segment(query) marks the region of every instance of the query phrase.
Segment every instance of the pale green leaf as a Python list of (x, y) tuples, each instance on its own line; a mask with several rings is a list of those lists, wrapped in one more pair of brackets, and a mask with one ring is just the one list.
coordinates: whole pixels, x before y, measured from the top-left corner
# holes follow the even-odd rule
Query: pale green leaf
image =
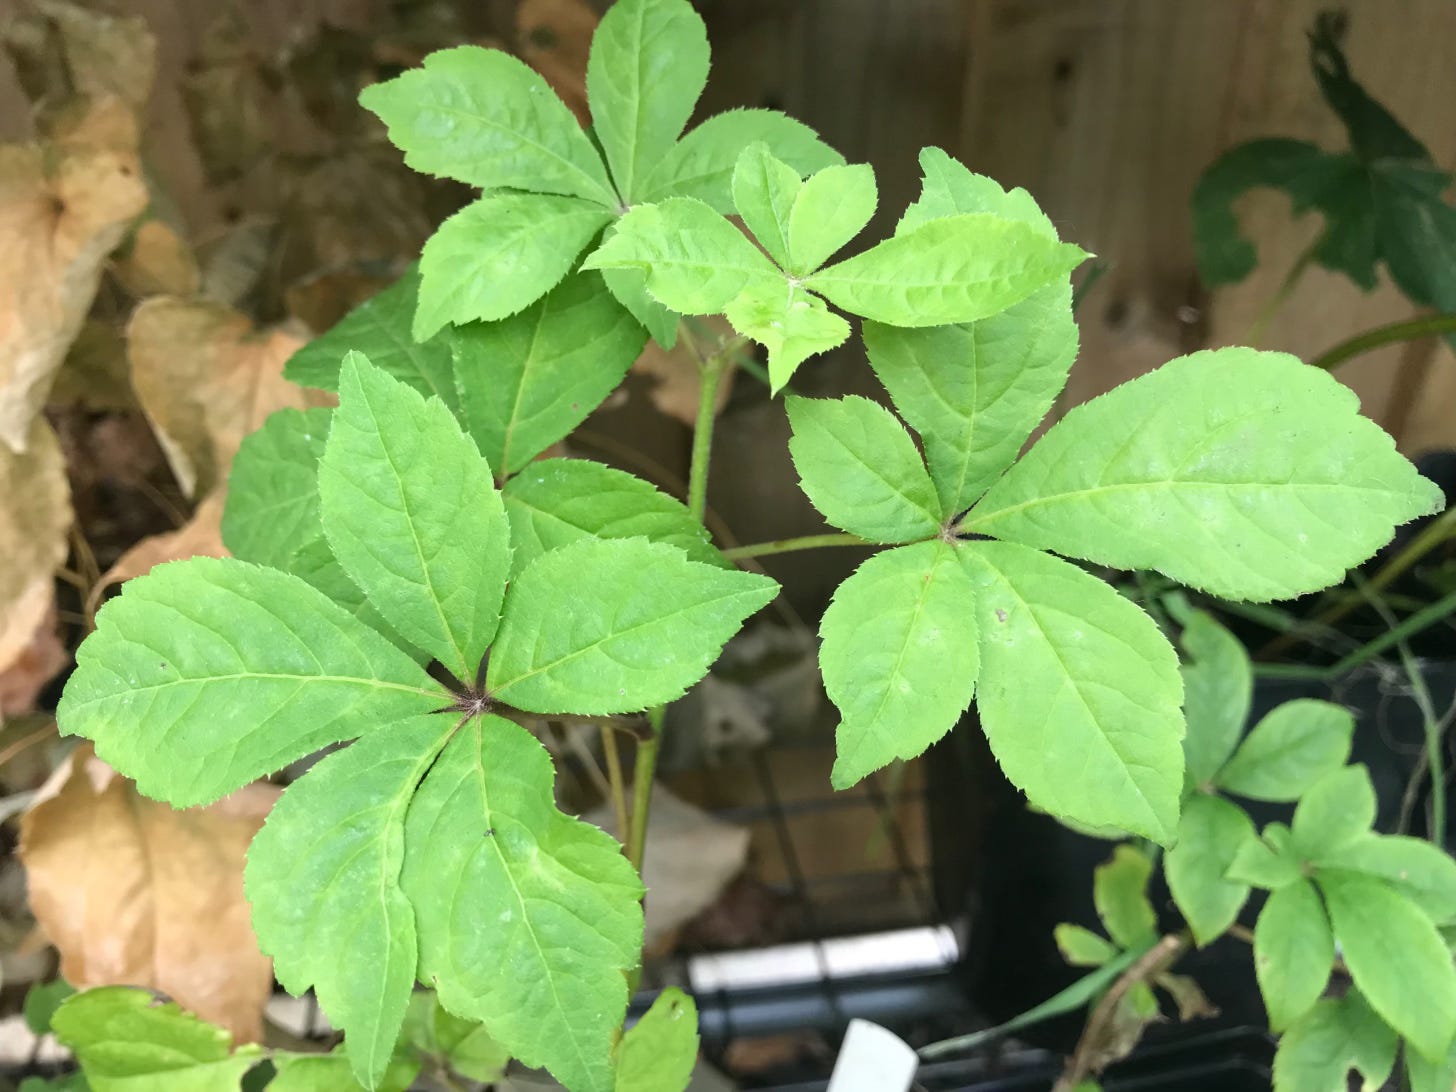
[(1320, 870), (1335, 869), (1357, 872), (1380, 878), (1419, 907), (1438, 925), (1456, 921), (1456, 861), (1445, 851), (1424, 840), (1407, 836), (1367, 834), (1329, 852), (1317, 855), (1314, 862)]
[(981, 655), (978, 708), (990, 745), (1008, 778), (1038, 807), (1086, 824), (1128, 830), (1166, 844), (1174, 835), (1183, 778), (1181, 690), (1176, 657), (1158, 628), (1142, 610), (1101, 581), (1060, 559), (1012, 544), (981, 541), (960, 547), (976, 589)]
[(42, 1036), (50, 1032), (54, 1014), (62, 1003), (77, 992), (73, 986), (63, 978), (55, 978), (48, 982), (35, 982), (26, 992), (22, 1008), (25, 1024), (34, 1035)]
[(510, 1059), (509, 1053), (495, 1041), (481, 1023), (456, 1017), (440, 1005), (436, 994), (430, 991), (416, 991), (411, 997), (405, 1020), (404, 1034), (406, 1042), (411, 1050), (444, 1062), (455, 1072), (470, 1079), (489, 1083), (500, 1079)]
[(1099, 916), (1110, 937), (1123, 949), (1144, 948), (1157, 939), (1157, 917), (1146, 893), (1153, 866), (1147, 855), (1132, 845), (1115, 846), (1112, 857), (1094, 870), (1094, 902)]
[(780, 266), (789, 266), (789, 217), (803, 184), (797, 170), (772, 155), (764, 143), (756, 143), (745, 149), (734, 169), (732, 180), (732, 192), (735, 209), (755, 238)]
[(1407, 1052), (1404, 1059), (1409, 1080), (1409, 1092), (1452, 1092), (1456, 1087), (1456, 1043), (1453, 1044), (1439, 1064), (1432, 1063), (1414, 1051)]
[(613, 208), (616, 199), (602, 161), (573, 115), (540, 75), (516, 58), (497, 50), (465, 45), (428, 54), (421, 66), (362, 91), (359, 102), (386, 123), (391, 141), (405, 152), (406, 163), (417, 171), (460, 181), (487, 191), (503, 188), (580, 197)]
[(1292, 821), (1291, 849), (1303, 860), (1320, 859), (1340, 849), (1369, 832), (1375, 820), (1377, 809), (1375, 792), (1366, 768), (1362, 765), (1344, 766), (1320, 778), (1299, 800)]
[(1063, 958), (1069, 965), (1083, 967), (1100, 967), (1118, 954), (1119, 949), (1104, 938), (1079, 925), (1068, 923), (1061, 923), (1054, 928), (1054, 940)]
[(1187, 355), (1070, 411), (995, 485), (963, 522), (964, 529), (1059, 552), (1120, 569), (1155, 569), (1181, 582), (1227, 598), (1260, 600), (1290, 597), (1330, 585), (1388, 541), (1396, 525), (1439, 509), (1443, 495), (1398, 453), (1391, 438), (1370, 420), (1358, 416), (1356, 396), (1326, 373), (1286, 354), (1233, 347)]
[(1254, 936), (1254, 964), (1272, 1030), (1281, 1033), (1307, 1012), (1321, 996), (1329, 979), (1335, 953), (1330, 924), (1314, 884), (1302, 879), (1271, 892), (1257, 920)]
[(444, 692), (407, 655), (299, 578), (232, 559), (196, 558), (159, 566), (131, 581), (97, 613), (97, 629), (82, 645), (57, 713), (61, 731), (93, 739), (99, 756), (133, 780), (143, 794), (183, 807), (208, 803), (329, 744), (363, 735), (391, 722), (439, 708)]
[(684, 314), (719, 314), (751, 281), (784, 279), (767, 257), (734, 225), (703, 202), (686, 198), (671, 198), (660, 204), (637, 206), (617, 222), (616, 229), (582, 265), (587, 269), (635, 268), (645, 274), (647, 292), (670, 310)]
[(804, 360), (842, 344), (851, 335), (849, 324), (841, 317), (831, 312), (820, 298), (784, 281), (763, 280), (752, 283), (725, 308), (725, 315), (736, 331), (763, 344), (768, 351), (768, 368), (772, 393), (778, 394)]
[(835, 788), (845, 789), (894, 760), (915, 757), (951, 729), (969, 705), (975, 689), (978, 666), (974, 589), (951, 544), (933, 541), (877, 553), (840, 585), (822, 619), (820, 660), (825, 689), (841, 713), (832, 779)]
[(618, 386), (645, 344), (643, 329), (612, 296), (597, 273), (572, 275), (523, 312), (498, 322), (469, 324), (456, 329), (453, 339), (453, 361), (461, 420), (494, 471), (502, 477), (517, 472), (542, 451), (571, 432)]
[(730, 182), (741, 153), (751, 144), (762, 141), (774, 156), (791, 166), (803, 177), (831, 165), (843, 164), (843, 157), (822, 142), (812, 128), (778, 111), (766, 109), (734, 109), (710, 117), (687, 133), (653, 170), (646, 184), (642, 201), (655, 202), (670, 197), (691, 197), (701, 200), (725, 215), (734, 211)]
[(237, 558), (289, 571), (291, 559), (298, 550), (321, 536), (322, 530), (318, 509), (317, 471), (334, 411), (327, 407), (307, 410), (284, 409), (270, 415), (261, 428), (244, 438), (232, 465), (221, 528), (223, 540), (229, 551)]
[(232, 1052), (228, 1033), (185, 1012), (174, 1003), (161, 1001), (149, 991), (122, 985), (89, 990), (73, 996), (58, 1008), (51, 1024), (58, 1039), (75, 1053), (93, 1092), (225, 1092), (238, 1089), (241, 1077), (264, 1057), (260, 1047), (248, 1043)]
[(1233, 883), (1244, 884), (1268, 890), (1277, 890), (1303, 879), (1302, 862), (1285, 848), (1271, 844), (1269, 828), (1265, 827), (1264, 837), (1249, 837), (1238, 846), (1224, 874), (1225, 879)]
[(1208, 613), (1195, 610), (1187, 620), (1179, 639), (1187, 656), (1181, 669), (1184, 684), (1187, 727), (1184, 745), (1189, 781), (1196, 786), (1209, 786), (1240, 742), (1251, 706), (1253, 682), (1250, 658), (1240, 642)]
[(936, 535), (940, 528), (934, 487), (911, 437), (887, 409), (859, 395), (832, 400), (789, 397), (785, 403), (793, 433), (788, 446), (804, 492), (830, 523), (872, 541), (889, 543), (908, 542)]
[(709, 67), (709, 46), (703, 21), (686, 0), (619, 0), (604, 14), (593, 37), (586, 76), (593, 127), (611, 169), (618, 193), (626, 205), (638, 200), (649, 176), (680, 136), (705, 85)]
[(1078, 247), (1060, 243), (1027, 224), (979, 212), (932, 220), (903, 235), (893, 237), (856, 256), (819, 271), (805, 281), (806, 286), (848, 312), (890, 325), (917, 327), (970, 322), (996, 314), (1070, 273), (1087, 255)]
[(1295, 801), (1320, 778), (1340, 768), (1348, 760), (1354, 729), (1354, 719), (1347, 708), (1317, 699), (1295, 699), (1277, 707), (1260, 720), (1216, 778), (1217, 785), (1225, 791), (1253, 799), (1273, 801)]
[(500, 320), (523, 310), (560, 282), (575, 265), (577, 257), (612, 218), (609, 212), (577, 198), (524, 193), (505, 193), (485, 196), (448, 218), (425, 244), (420, 261), (422, 279), (412, 333), (416, 340), (426, 341), (448, 324)]
[(453, 737), (427, 775), (408, 811), (403, 885), (416, 911), (422, 979), (435, 984), (442, 1005), (458, 1016), (484, 1023), (500, 1046), (527, 1066), (543, 1066), (574, 1092), (612, 1092), (611, 1052), (627, 1003), (626, 971), (639, 962), (642, 940), (641, 884), (617, 842), (598, 828), (563, 815), (554, 805), (552, 761), (526, 729), (493, 714), (470, 721)]
[(513, 545), (512, 576), (516, 575), (541, 554), (585, 538), (643, 538), (677, 547), (693, 561), (725, 568), (723, 557), (711, 544), (703, 525), (694, 519), (682, 503), (666, 495), (647, 482), (624, 471), (588, 460), (553, 459), (538, 461), (507, 483), (503, 492)]
[(789, 215), (787, 244), (789, 259), (785, 267), (796, 276), (806, 276), (819, 268), (863, 230), (873, 215), (879, 198), (873, 170), (867, 163), (824, 168), (809, 178), (798, 193)]
[(1056, 233), (1053, 225), (1026, 190), (1018, 188), (1008, 191), (991, 179), (973, 172), (939, 148), (931, 146), (922, 149), (918, 157), (923, 176), (921, 197), (907, 208), (896, 227), (895, 234), (900, 235), (912, 231), (929, 221), (963, 214), (988, 213), (1027, 224), (1055, 239)]
[(273, 958), (277, 979), (295, 996), (313, 988), (332, 1023), (345, 1032), (349, 1060), (360, 1083), (373, 1087), (389, 1064), (416, 978), (417, 946), (413, 912), (398, 881), (404, 860), (404, 817), (416, 787), (450, 735), (454, 721), (442, 714), (393, 723), (328, 756), (284, 792), (250, 847), (244, 878), (260, 948)]
[(503, 610), (501, 627), (488, 664), (487, 686), (501, 700), (529, 712), (591, 714), (633, 712), (676, 699), (703, 676), (724, 645), (748, 617), (774, 598), (778, 586), (766, 577), (694, 562), (674, 547), (641, 539), (586, 538), (543, 554), (512, 581)]
[(461, 680), (472, 679), (496, 630), (510, 561), (509, 526), (489, 466), (447, 408), (437, 400), (429, 400), (375, 368), (359, 354), (349, 354), (341, 372), (340, 399), (319, 471), (321, 512), (329, 543), (346, 572), (405, 637), (438, 659)]
[(1417, 906), (1379, 880), (1362, 876), (1321, 874), (1319, 882), (1343, 959), (1358, 987), (1373, 1009), (1429, 1061), (1443, 1060), (1456, 1032), (1456, 974), (1450, 951), (1431, 921)]
[[(271, 1056), (277, 1074), (266, 1086), (268, 1092), (368, 1092), (368, 1087), (356, 1079), (345, 1044), (341, 1044), (328, 1054), (302, 1054), (275, 1050)], [(405, 1092), (412, 1087), (420, 1068), (419, 1063), (396, 1053), (389, 1061), (383, 1076), (373, 1088), (373, 1092)]]
[(1240, 807), (1218, 797), (1197, 792), (1184, 801), (1178, 827), (1177, 842), (1168, 852), (1164, 863), (1167, 882), (1174, 899), (1200, 947), (1213, 942), (1231, 926), (1250, 895), (1250, 885), (1225, 878), (1243, 844), (1256, 836), (1254, 824)]
[(368, 627), (383, 635), (417, 662), (428, 665), (432, 657), (408, 641), (395, 630), (342, 567), (322, 534), (321, 523), (319, 536), (299, 548), (290, 558), (284, 568), (316, 588)]
[(1349, 1092), (1349, 1071), (1357, 1068), (1363, 1076), (1362, 1089), (1381, 1088), (1395, 1063), (1397, 1036), (1366, 1003), (1357, 990), (1352, 989), (1344, 997), (1319, 1000), (1281, 1039), (1274, 1059), (1274, 1092)]
[(623, 1037), (616, 1050), (616, 1078), (613, 1092), (681, 1092), (688, 1087), (698, 1055), (697, 1009), (692, 998), (676, 987), (670, 987), (658, 995), (645, 1015)]
[[(651, 296), (646, 289), (646, 275), (641, 268), (614, 268), (598, 270), (609, 291), (649, 333), (658, 346), (669, 350), (675, 345), (680, 317)], [(606, 239), (616, 230), (614, 225), (608, 229)]]

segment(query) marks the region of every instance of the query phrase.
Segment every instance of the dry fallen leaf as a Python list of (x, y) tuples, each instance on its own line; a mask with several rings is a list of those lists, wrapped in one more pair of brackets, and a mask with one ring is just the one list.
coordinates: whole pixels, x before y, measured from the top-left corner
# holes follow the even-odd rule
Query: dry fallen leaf
[(11, 717), (32, 712), (41, 691), (69, 662), (70, 658), (57, 632), (57, 621), (53, 586), (47, 581), (48, 604), (29, 641), (8, 666), (0, 670), (0, 723)]
[(263, 1009), (273, 985), (271, 962), (259, 952), (242, 886), (245, 850), (281, 791), (263, 783), (254, 784), (206, 808), (177, 811), (139, 795), (133, 786), (83, 746), (61, 765), (21, 821), (21, 856), (27, 870), (33, 913), (61, 953), (60, 974), (78, 988), (125, 983), (159, 990), (205, 1019), (225, 1026), (239, 1042), (261, 1038)]
[(83, 97), (117, 96), (138, 113), (149, 97), (155, 72), (156, 43), (143, 17), (114, 15), (66, 0), (26, 0), (23, 13), (5, 28), (4, 43), (29, 98), (36, 102)]
[(136, 399), (131, 387), (125, 342), (116, 324), (87, 318), (76, 335), (56, 376), (48, 402), (52, 407), (73, 406), (99, 412), (132, 410), (136, 408)]
[(26, 650), (53, 603), (53, 573), (64, 561), (67, 553), (66, 536), (72, 521), (71, 501), (61, 449), (54, 433), (45, 419), (36, 419), (29, 427), (21, 454), (0, 443), (0, 671), (14, 663)]
[(516, 19), (519, 57), (539, 72), (585, 126), (590, 123), (585, 76), (591, 41), (599, 16), (585, 0), (522, 0), (517, 10)]
[[(680, 336), (673, 350), (664, 350), (653, 341), (649, 341), (643, 353), (633, 365), (633, 370), (656, 381), (649, 394), (657, 409), (690, 425), (695, 425), (701, 381), (701, 367), (698, 356), (685, 338)], [(735, 336), (726, 320), (716, 316), (702, 320), (700, 324), (707, 331), (698, 338), (702, 352), (711, 351), (714, 342)], [(729, 397), (736, 368), (727, 371), (718, 391), (715, 410), (721, 412)]]
[(219, 488), (201, 502), (189, 522), (175, 531), (151, 536), (135, 544), (102, 576), (92, 593), (93, 600), (98, 599), (107, 587), (144, 574), (156, 565), (198, 556), (224, 557), (229, 555), (222, 542), (220, 525), (225, 502), (225, 490)]
[(200, 272), (191, 248), (173, 229), (161, 221), (153, 219), (145, 222), (135, 232), (129, 248), (114, 264), (114, 271), (119, 282), (134, 297), (143, 298), (155, 295), (193, 295), (199, 290)]

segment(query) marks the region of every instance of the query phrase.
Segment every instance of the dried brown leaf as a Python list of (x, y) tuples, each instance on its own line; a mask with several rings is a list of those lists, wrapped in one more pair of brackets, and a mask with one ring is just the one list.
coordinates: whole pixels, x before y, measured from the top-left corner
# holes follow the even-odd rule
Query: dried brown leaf
[(0, 443), (0, 670), (10, 666), (24, 653), (47, 614), (53, 600), (53, 573), (66, 560), (66, 536), (72, 521), (70, 494), (60, 444), (45, 419), (33, 420), (25, 437), (24, 451), (18, 453)]
[(587, 99), (586, 70), (592, 36), (598, 23), (598, 15), (585, 0), (522, 0), (517, 10), (518, 53), (523, 60), (537, 70), (584, 124), (591, 124)]
[(156, 295), (193, 295), (199, 290), (200, 272), (191, 248), (173, 229), (161, 221), (153, 219), (145, 222), (138, 228), (127, 251), (114, 264), (114, 273), (124, 289), (138, 299)]
[(148, 537), (131, 547), (102, 577), (93, 593), (97, 597), (109, 586), (144, 574), (156, 565), (197, 556), (220, 557), (230, 556), (222, 542), (220, 525), (225, 501), (225, 489), (218, 489), (201, 502), (189, 522), (175, 531)]
[(21, 855), (28, 873), (31, 904), (36, 917), (61, 952), (61, 975), (78, 988), (124, 983), (160, 990), (203, 1018), (228, 1028), (239, 1042), (261, 1038), (262, 1012), (272, 987), (271, 962), (259, 952), (243, 887), (244, 854), (281, 790), (258, 782), (206, 808), (177, 811), (139, 795), (133, 786), (83, 746), (64, 762), (21, 821)]
[[(658, 410), (691, 425), (695, 424), (701, 383), (701, 367), (698, 354), (686, 338), (680, 337), (672, 350), (664, 350), (651, 340), (633, 366), (633, 370), (655, 380), (649, 395)], [(713, 345), (735, 335), (725, 319), (715, 316), (697, 322), (705, 332), (698, 337), (699, 351), (710, 351)], [(727, 371), (717, 394), (716, 411), (721, 412), (730, 395), (735, 370)]]
[(28, 0), (25, 11), (6, 28), (4, 44), (28, 97), (35, 101), (114, 95), (139, 112), (149, 96), (156, 69), (156, 43), (143, 17), (115, 15), (64, 0)]
[(0, 673), (0, 720), (34, 711), (41, 689), (69, 663), (70, 657), (58, 634), (53, 584), (49, 582), (41, 586), (47, 594), (48, 603), (29, 641)]

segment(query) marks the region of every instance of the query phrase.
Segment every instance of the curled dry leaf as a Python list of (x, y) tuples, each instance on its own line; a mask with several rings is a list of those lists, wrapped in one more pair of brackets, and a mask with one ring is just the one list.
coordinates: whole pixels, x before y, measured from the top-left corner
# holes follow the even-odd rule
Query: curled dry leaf
[(261, 1037), (263, 1009), (272, 987), (272, 962), (259, 953), (243, 888), (244, 854), (281, 790), (258, 782), (206, 808), (177, 811), (139, 795), (131, 783), (95, 757), (89, 745), (77, 749), (57, 770), (21, 821), (21, 857), (27, 869), (31, 903), (36, 917), (61, 953), (61, 976), (79, 988), (125, 983), (159, 990), (199, 1016), (226, 1027), (238, 1041), (255, 1041)]
[(590, 124), (586, 85), (586, 71), (591, 41), (598, 22), (597, 12), (583, 0), (522, 0), (517, 10), (516, 20), (519, 57), (539, 72), (584, 125)]
[[(690, 425), (695, 424), (701, 379), (701, 367), (698, 356), (685, 337), (680, 337), (672, 350), (664, 350), (651, 340), (633, 366), (634, 371), (653, 380), (650, 396), (657, 409)], [(734, 336), (731, 326), (723, 318), (715, 317), (693, 321), (707, 332), (696, 335), (703, 352), (711, 352), (714, 344)], [(728, 401), (736, 368), (727, 372), (719, 388), (715, 409), (720, 413)]]
[(93, 591), (93, 602), (89, 605), (94, 611), (97, 600), (107, 587), (144, 574), (157, 564), (199, 556), (216, 557), (230, 556), (222, 542), (220, 525), (225, 501), (225, 490), (219, 488), (201, 502), (189, 522), (175, 531), (148, 537), (131, 547), (102, 577)]
[(143, 17), (114, 15), (66, 0), (26, 0), (21, 14), (5, 29), (4, 44), (28, 97), (35, 102), (115, 96), (138, 113), (150, 95), (156, 67), (156, 43)]
[(0, 671), (13, 664), (26, 652), (51, 607), (54, 592), (53, 573), (66, 557), (66, 536), (72, 521), (70, 496), (61, 449), (56, 436), (44, 419), (31, 421), (20, 453), (0, 443)]
[(200, 282), (200, 272), (191, 248), (170, 226), (154, 218), (140, 225), (125, 252), (114, 264), (114, 271), (123, 288), (138, 299), (156, 295), (191, 295), (197, 293)]

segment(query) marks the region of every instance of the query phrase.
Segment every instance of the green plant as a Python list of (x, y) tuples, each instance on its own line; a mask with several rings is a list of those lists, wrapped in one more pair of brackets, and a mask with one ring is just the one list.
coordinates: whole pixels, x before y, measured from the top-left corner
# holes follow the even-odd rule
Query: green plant
[[(611, 837), (555, 808), (550, 758), (520, 722), (535, 714), (659, 713), (706, 672), (723, 643), (776, 593), (772, 580), (735, 569), (702, 530), (717, 385), (749, 339), (765, 345), (775, 390), (809, 357), (846, 340), (858, 315), (870, 361), (901, 417), (869, 399), (788, 399), (792, 455), (809, 498), (842, 533), (738, 548), (733, 559), (844, 542), (885, 546), (841, 586), (822, 623), (824, 684), (842, 714), (834, 783), (843, 787), (943, 736), (976, 696), (992, 749), (1029, 800), (1072, 823), (1175, 843), (1184, 784), (1182, 686), (1175, 652), (1145, 612), (1065, 557), (1159, 573), (1231, 598), (1274, 599), (1322, 588), (1387, 541), (1396, 525), (1437, 509), (1441, 499), (1331, 377), (1286, 355), (1238, 349), (1189, 355), (1066, 415), (1019, 461), (1016, 455), (1061, 388), (1077, 348), (1069, 275), (1081, 260), (1023, 190), (1006, 191), (933, 148), (921, 153), (925, 189), (887, 240), (826, 266), (869, 220), (877, 198), (869, 166), (846, 166), (800, 125), (766, 113), (725, 114), (677, 140), (707, 73), (706, 38), (687, 0), (621, 0), (601, 21), (588, 71), (595, 130), (585, 134), (529, 70), (490, 50), (452, 49), (363, 96), (416, 167), (482, 187), (482, 199), (440, 228), (414, 271), (290, 361), (292, 379), (339, 392), (339, 408), (275, 414), (236, 457), (223, 532), (235, 559), (176, 562), (133, 581), (101, 611), (61, 703), (60, 723), (151, 794), (180, 806), (205, 802), (344, 740), (288, 789), (250, 851), (247, 881), (259, 937), (289, 990), (315, 988), (361, 1085), (385, 1084), (416, 980), (432, 986), (450, 1016), (480, 1025), (505, 1054), (549, 1070), (573, 1092), (671, 1092), (687, 1077), (651, 1059), (691, 1046), (689, 1007), (619, 1035), (642, 940), (640, 865), (657, 738), (638, 746), (626, 857)], [(661, 342), (695, 314), (725, 314), (737, 333), (706, 355), (686, 506), (623, 472), (578, 459), (534, 460), (612, 390), (650, 333)], [(95, 1029), (84, 993), (58, 1010), (77, 1049)], [(740, 213), (761, 251), (723, 213)]]

